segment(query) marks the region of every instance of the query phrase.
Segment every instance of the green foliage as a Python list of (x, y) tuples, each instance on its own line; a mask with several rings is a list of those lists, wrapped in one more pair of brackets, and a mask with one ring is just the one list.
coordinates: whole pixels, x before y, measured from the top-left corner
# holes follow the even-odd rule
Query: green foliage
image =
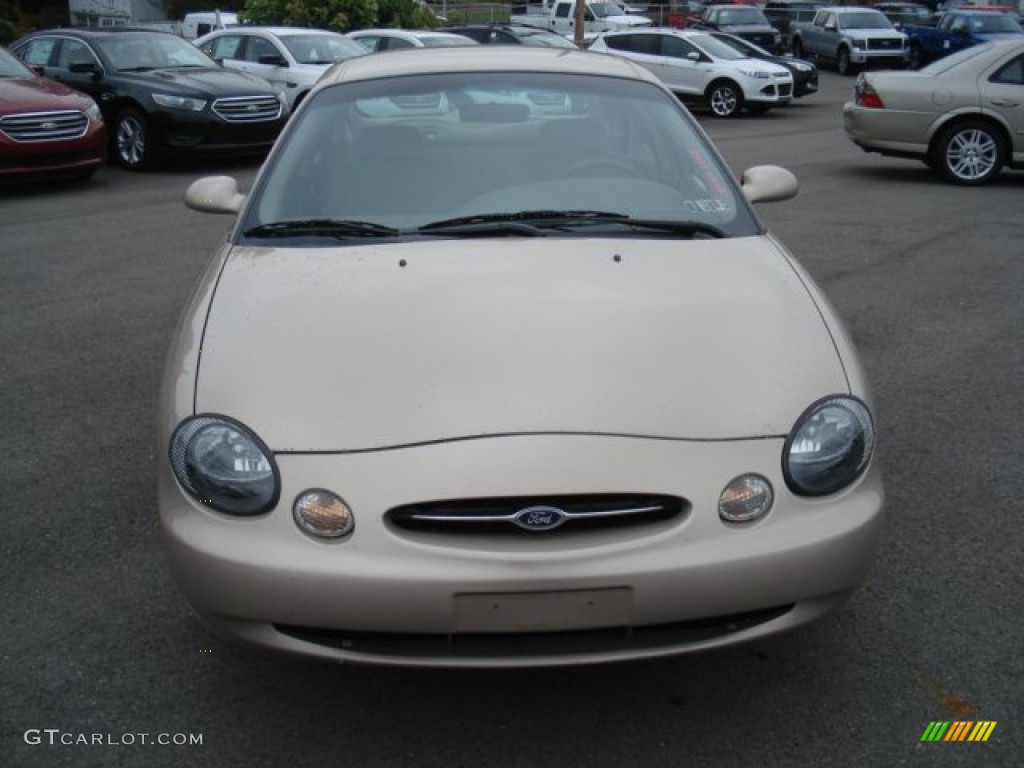
[(285, 25), (329, 29), (342, 32), (376, 25), (378, 11), (377, 0), (246, 0), (241, 18), (250, 23), (265, 25)]
[(421, 28), (431, 28), (437, 25), (437, 20), (433, 12), (423, 4), (412, 0), (379, 0), (378, 25), (385, 27), (395, 27), (412, 29)]

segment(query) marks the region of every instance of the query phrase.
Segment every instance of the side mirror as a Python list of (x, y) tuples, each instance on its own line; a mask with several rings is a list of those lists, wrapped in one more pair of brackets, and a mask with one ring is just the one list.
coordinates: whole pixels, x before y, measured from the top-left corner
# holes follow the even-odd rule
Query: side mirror
[(836, 24), (833, 22), (829, 22), (824, 25), (824, 29), (827, 31), (835, 31), (836, 29)]
[(212, 176), (198, 179), (189, 186), (184, 195), (184, 202), (187, 207), (197, 211), (209, 213), (236, 214), (240, 211), (246, 197), (239, 192), (237, 180), (232, 177), (224, 176)]
[(686, 57), (686, 59), (695, 63), (699, 63), (701, 61), (701, 57), (699, 53), (695, 52), (689, 52)]
[(279, 55), (275, 54), (270, 54), (266, 55), (262, 55), (258, 57), (258, 64), (281, 67), (287, 67), (288, 65), (287, 61)]
[(45, 65), (33, 64), (35, 65), (29, 65), (29, 67), (37, 76), (45, 77)]
[(751, 203), (764, 202), (775, 202), (791, 199), (799, 193), (799, 182), (793, 173), (782, 167), (770, 165), (750, 167), (741, 176), (741, 188), (745, 196)]

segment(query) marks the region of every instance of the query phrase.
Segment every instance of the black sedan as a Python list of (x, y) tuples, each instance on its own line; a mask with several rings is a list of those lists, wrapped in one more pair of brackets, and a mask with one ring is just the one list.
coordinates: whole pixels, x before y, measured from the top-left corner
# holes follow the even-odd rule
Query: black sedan
[(748, 41), (731, 34), (714, 31), (706, 31), (710, 35), (748, 57), (768, 61), (783, 66), (792, 73), (794, 85), (793, 97), (800, 97), (816, 92), (818, 88), (818, 69), (812, 62), (790, 56), (775, 55)]
[(287, 102), (270, 84), (260, 78), (224, 69), (194, 46), (172, 34), (152, 30), (116, 29), (58, 29), (35, 32), (13, 43), (11, 51), (29, 65), (42, 68), (46, 76), (94, 97), (110, 130), (111, 156), (130, 169), (147, 169), (164, 151), (232, 153), (269, 150), (288, 117)]

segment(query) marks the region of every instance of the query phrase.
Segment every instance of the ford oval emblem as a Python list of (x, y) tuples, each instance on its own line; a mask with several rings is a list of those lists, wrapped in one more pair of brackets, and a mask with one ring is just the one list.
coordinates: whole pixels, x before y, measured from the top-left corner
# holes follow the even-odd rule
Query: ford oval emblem
[(48, 131), (52, 131), (57, 130), (58, 126), (57, 122), (48, 121), (41, 125), (42, 130)]
[(536, 532), (552, 530), (562, 525), (569, 518), (563, 510), (549, 506), (533, 506), (517, 511), (513, 518), (513, 522), (522, 529)]

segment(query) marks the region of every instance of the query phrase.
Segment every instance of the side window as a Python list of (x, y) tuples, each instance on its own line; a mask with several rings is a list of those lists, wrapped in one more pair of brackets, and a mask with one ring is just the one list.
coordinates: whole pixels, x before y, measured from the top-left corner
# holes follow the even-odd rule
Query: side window
[(661, 51), (662, 55), (674, 58), (682, 59), (686, 59), (689, 54), (694, 53), (699, 53), (697, 48), (687, 41), (673, 36), (664, 36), (662, 39), (662, 46)]
[(55, 38), (39, 38), (30, 41), (24, 46), (14, 51), (25, 63), (30, 65), (45, 66), (49, 65), (50, 59), (56, 43)]
[(393, 37), (395, 38), (383, 38), (381, 42), (385, 50), (393, 50), (411, 48), (417, 47), (413, 43), (401, 38)]
[(197, 23), (197, 28), (196, 37), (201, 37), (207, 34), (213, 30), (211, 24), (207, 23)]
[(950, 31), (954, 33), (962, 33), (967, 31), (967, 25), (966, 20), (962, 17), (956, 17), (952, 22), (950, 26)]
[(515, 36), (503, 31), (495, 30), (492, 37), (491, 42), (499, 44), (516, 44), (520, 42)]
[(80, 41), (69, 39), (64, 39), (58, 54), (57, 68), (69, 70), (71, 65), (80, 64), (94, 64), (98, 66), (99, 62), (87, 45)]
[(239, 59), (243, 38), (238, 35), (225, 35), (214, 39), (203, 46), (203, 51), (216, 60)]
[(1002, 67), (990, 78), (991, 82), (1014, 85), (1024, 85), (1024, 55), (1021, 55)]
[(556, 6), (555, 13), (555, 18), (569, 18), (570, 4), (566, 3), (560, 3)]
[(280, 57), (280, 53), (272, 43), (263, 38), (255, 36), (248, 36), (245, 54), (245, 60), (256, 63), (259, 63), (261, 57), (268, 56), (276, 56)]

